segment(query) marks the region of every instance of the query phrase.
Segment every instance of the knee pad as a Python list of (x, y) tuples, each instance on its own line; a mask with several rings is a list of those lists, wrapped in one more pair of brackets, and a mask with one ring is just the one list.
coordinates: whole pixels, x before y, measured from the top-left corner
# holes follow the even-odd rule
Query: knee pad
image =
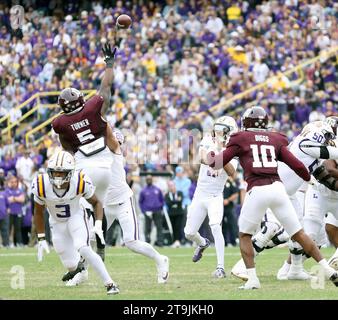
[(289, 242), (289, 236), (285, 230), (283, 229), (285, 228), (281, 228), (272, 238), (271, 240), (272, 242), (275, 246), (286, 243), (288, 240)]
[(291, 254), (297, 255), (301, 255), (305, 252), (304, 251), (300, 244), (297, 242), (290, 240), (289, 243), (289, 250)]

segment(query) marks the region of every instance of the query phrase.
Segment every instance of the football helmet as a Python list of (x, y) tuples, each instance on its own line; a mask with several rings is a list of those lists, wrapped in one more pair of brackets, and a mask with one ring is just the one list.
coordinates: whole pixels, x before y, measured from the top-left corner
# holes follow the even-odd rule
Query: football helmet
[(64, 89), (63, 89), (58, 99), (58, 103), (62, 109), (65, 113), (69, 113), (83, 107), (85, 103), (84, 97), (82, 93), (78, 90), (74, 88), (66, 88)]
[(325, 119), (325, 123), (331, 126), (333, 131), (335, 135), (337, 135), (338, 119), (338, 117), (336, 116), (330, 116)]
[(243, 115), (241, 120), (242, 122), (242, 126), (245, 130), (248, 129), (252, 128), (261, 129), (267, 129), (268, 123), (268, 116), (266, 112), (262, 107), (258, 106), (253, 106), (255, 107), (251, 107), (245, 111)]
[(232, 117), (228, 116), (222, 116), (216, 120), (213, 126), (213, 136), (220, 142), (225, 142), (229, 138), (231, 134), (238, 132), (238, 127), (236, 122)]
[(63, 184), (70, 182), (74, 172), (75, 168), (75, 160), (73, 156), (68, 152), (64, 151), (60, 151), (53, 155), (48, 162), (47, 171), (51, 184), (57, 188), (60, 189)]
[(118, 129), (114, 128), (113, 131), (113, 133), (115, 137), (121, 146), (124, 142), (124, 136), (122, 132)]

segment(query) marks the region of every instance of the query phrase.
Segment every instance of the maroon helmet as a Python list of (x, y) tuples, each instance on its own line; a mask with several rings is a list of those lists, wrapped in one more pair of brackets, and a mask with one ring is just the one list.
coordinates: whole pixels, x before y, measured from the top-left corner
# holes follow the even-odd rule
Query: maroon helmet
[(65, 113), (69, 113), (74, 111), (84, 106), (85, 102), (83, 94), (78, 90), (74, 88), (67, 88), (63, 90), (62, 91), (58, 99), (58, 103), (62, 109)]
[(250, 108), (245, 111), (242, 117), (242, 127), (245, 129), (253, 128), (260, 129), (267, 129), (268, 123), (268, 116), (266, 112), (263, 108), (258, 106), (255, 106)]

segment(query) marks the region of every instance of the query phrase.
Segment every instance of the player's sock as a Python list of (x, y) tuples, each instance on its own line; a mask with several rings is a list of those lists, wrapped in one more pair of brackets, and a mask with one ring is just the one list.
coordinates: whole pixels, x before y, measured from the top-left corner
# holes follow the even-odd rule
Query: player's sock
[(150, 244), (139, 240), (133, 240), (135, 241), (130, 241), (125, 243), (125, 244), (128, 248), (134, 252), (141, 254), (150, 258), (154, 260), (158, 263), (162, 262), (161, 261), (161, 257), (160, 253), (153, 248)]
[(86, 258), (85, 259), (93, 268), (101, 278), (106, 286), (113, 283), (113, 281), (108, 273), (108, 272), (102, 260), (99, 255), (92, 250), (89, 246), (86, 246), (81, 248), (80, 247), (79, 251), (82, 257)]
[(185, 234), (185, 237), (189, 240), (196, 243), (197, 245), (202, 247), (206, 245), (206, 241), (205, 238), (203, 238), (198, 232), (194, 234)]
[(215, 245), (217, 258), (217, 267), (223, 268), (224, 270), (224, 251), (225, 243), (224, 238), (222, 232), (221, 226), (218, 224), (214, 225), (209, 226), (211, 227), (212, 234), (214, 238)]
[(248, 280), (253, 279), (257, 279), (256, 269), (254, 268), (247, 268)]

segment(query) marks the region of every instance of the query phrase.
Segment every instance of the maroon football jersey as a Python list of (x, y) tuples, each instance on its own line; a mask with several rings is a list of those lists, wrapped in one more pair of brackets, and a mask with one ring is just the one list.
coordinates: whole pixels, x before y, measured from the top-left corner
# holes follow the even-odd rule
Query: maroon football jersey
[(62, 136), (62, 138), (72, 147), (74, 154), (80, 146), (85, 145), (99, 138), (107, 136), (106, 135), (107, 122), (101, 117), (101, 109), (104, 101), (102, 97), (98, 95), (95, 95), (87, 101), (82, 109), (78, 112), (71, 114), (63, 113), (53, 120), (52, 125), (55, 132)]
[(217, 169), (221, 168), (233, 158), (237, 156), (244, 171), (244, 178), (248, 184), (248, 190), (255, 186), (267, 185), (280, 180), (277, 170), (278, 165), (277, 161), (284, 162), (306, 181), (310, 180), (309, 173), (303, 164), (287, 149), (288, 141), (285, 135), (274, 132), (254, 130), (242, 131), (232, 135), (225, 150), (214, 158), (211, 166)]

